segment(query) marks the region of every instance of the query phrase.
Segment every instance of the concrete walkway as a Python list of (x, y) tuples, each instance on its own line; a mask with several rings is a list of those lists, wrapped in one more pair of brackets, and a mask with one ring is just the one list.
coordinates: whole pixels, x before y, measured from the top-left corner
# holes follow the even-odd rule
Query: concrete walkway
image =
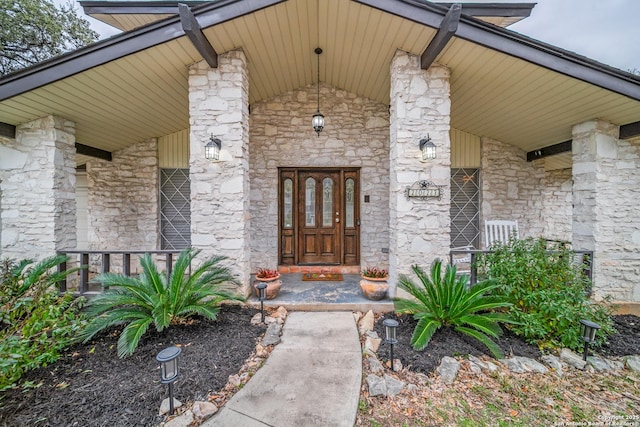
[(291, 312), (287, 317), (283, 330), (281, 343), (276, 346), (264, 365), (229, 401), (220, 412), (201, 426), (257, 427), (272, 426), (276, 427), (295, 426), (354, 426), (362, 377), (362, 358), (356, 323), (351, 312)]

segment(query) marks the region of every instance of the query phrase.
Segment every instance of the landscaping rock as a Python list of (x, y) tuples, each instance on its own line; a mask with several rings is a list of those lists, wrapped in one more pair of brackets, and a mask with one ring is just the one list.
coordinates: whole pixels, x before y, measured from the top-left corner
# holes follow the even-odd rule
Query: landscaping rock
[[(161, 403), (159, 411), (159, 415), (163, 415), (168, 414), (170, 410), (169, 399), (170, 398), (165, 398)], [(176, 409), (182, 406), (182, 403), (178, 400), (174, 398), (173, 400), (174, 408), (175, 409)]]
[(367, 337), (364, 344), (364, 353), (367, 354), (374, 354), (377, 352), (381, 342), (381, 338), (373, 338), (369, 336), (367, 336)]
[(276, 310), (276, 315), (273, 317), (284, 320), (287, 317), (288, 313), (285, 307), (281, 306)]
[(402, 391), (405, 387), (405, 383), (390, 376), (384, 374), (384, 381), (386, 385), (386, 396), (392, 397), (396, 395)]
[(609, 371), (614, 369), (613, 367), (608, 360), (597, 356), (588, 356), (587, 358), (587, 362), (591, 364), (595, 370), (599, 372), (604, 371)]
[(229, 378), (228, 383), (235, 387), (236, 387), (240, 386), (241, 382), (240, 376), (236, 374), (229, 376)]
[(482, 368), (476, 363), (470, 360), (468, 361), (471, 372), (477, 375), (482, 375)]
[(485, 371), (494, 372), (498, 370), (498, 368), (495, 364), (491, 362), (487, 362), (483, 361), (475, 356), (471, 355), (469, 355), (469, 361), (475, 364)]
[(359, 321), (363, 315), (363, 313), (361, 312), (354, 312), (353, 314), (356, 325)]
[(553, 355), (545, 355), (540, 359), (555, 372), (557, 376), (562, 377), (564, 372), (563, 369), (563, 365), (560, 359), (557, 357)]
[(171, 420), (164, 424), (165, 427), (188, 427), (193, 423), (194, 419), (194, 414), (188, 409), (186, 412), (179, 416)]
[(253, 325), (258, 325), (262, 324), (261, 315), (261, 313), (256, 313), (251, 319), (250, 323)]
[(407, 391), (411, 394), (415, 394), (419, 391), (419, 387), (417, 385), (413, 384), (408, 384), (406, 387)]
[(612, 370), (623, 370), (625, 365), (624, 366), (624, 362), (623, 362), (616, 360), (607, 359), (607, 361), (611, 367)]
[(261, 358), (266, 358), (269, 354), (269, 353), (265, 347), (261, 344), (259, 342), (256, 346), (256, 355)]
[(505, 365), (509, 371), (513, 372), (514, 373), (524, 373), (528, 372), (528, 371), (522, 362), (522, 361), (514, 357), (515, 358), (505, 359), (500, 359), (499, 361)]
[(371, 374), (366, 377), (370, 397), (374, 397), (375, 396), (386, 395), (387, 390), (386, 387), (386, 383), (383, 378), (373, 374)]
[(570, 350), (565, 348), (563, 348), (560, 353), (560, 360), (577, 369), (584, 370), (587, 364), (582, 358)]
[(636, 372), (640, 372), (640, 356), (638, 355), (632, 355), (634, 356), (629, 356), (625, 357), (625, 364), (627, 368), (631, 370)]
[(519, 356), (515, 356), (508, 359), (503, 359), (499, 361), (504, 363), (510, 371), (516, 373), (535, 372), (543, 374), (548, 372), (548, 369), (542, 364), (533, 359), (525, 357)]
[(203, 421), (207, 419), (213, 415), (218, 411), (218, 407), (214, 404), (210, 402), (206, 401), (196, 401), (193, 405), (192, 410), (193, 414), (198, 421)]
[(370, 310), (360, 319), (359, 324), (359, 331), (361, 335), (363, 335), (367, 333), (365, 332), (372, 331), (374, 327), (374, 316), (372, 311)]
[(282, 329), (282, 325), (275, 323), (271, 323), (268, 327), (264, 337), (262, 341), (263, 346), (275, 345), (280, 343), (280, 336)]
[(449, 385), (452, 384), (460, 368), (460, 363), (456, 359), (449, 356), (442, 357), (442, 359), (440, 364), (436, 370), (445, 384)]
[(379, 373), (384, 371), (384, 367), (383, 366), (380, 362), (375, 356), (372, 356), (367, 359), (369, 363), (370, 368), (373, 373)]

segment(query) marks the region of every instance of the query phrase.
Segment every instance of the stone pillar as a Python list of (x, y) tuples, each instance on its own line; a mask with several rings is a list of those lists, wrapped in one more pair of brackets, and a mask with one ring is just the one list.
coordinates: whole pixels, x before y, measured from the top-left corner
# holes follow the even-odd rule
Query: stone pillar
[[(189, 72), (190, 148), (191, 210), (191, 246), (202, 250), (201, 260), (214, 255), (223, 255), (229, 257), (229, 264), (243, 285), (243, 291), (248, 293), (250, 276), (249, 218), (248, 87), (248, 76), (246, 57), (240, 49), (219, 56), (219, 67), (213, 70), (203, 61), (193, 65)], [(211, 135), (220, 139), (222, 144), (219, 162), (205, 159), (204, 148)]]
[(574, 249), (594, 250), (594, 298), (599, 299), (606, 295), (611, 295), (615, 301), (626, 302), (640, 302), (640, 283), (638, 279), (640, 272), (640, 200), (640, 179), (636, 171), (640, 165), (640, 143), (618, 139), (619, 127), (597, 119), (574, 126), (572, 150), (573, 164), (573, 214), (572, 233)]
[[(391, 294), (395, 295), (395, 287), (399, 274), (408, 274), (415, 279), (410, 266), (415, 263), (427, 270), (437, 256), (447, 263), (450, 244), (450, 107), (449, 69), (435, 64), (425, 71), (420, 68), (419, 57), (398, 50), (391, 63), (390, 176), (390, 274)], [(427, 180), (442, 186), (442, 198), (418, 199), (405, 197), (405, 188), (420, 180)], [(436, 159), (422, 162), (419, 147), (419, 139), (426, 138), (428, 134), (436, 146)]]
[(1, 249), (2, 257), (21, 259), (30, 258), (39, 260), (54, 255), (57, 250), (72, 249), (76, 247), (75, 153), (75, 123), (50, 115), (17, 126), (16, 140), (6, 139), (0, 140), (0, 158), (12, 160), (0, 162), (0, 194), (2, 198), (0, 205), (1, 227)]

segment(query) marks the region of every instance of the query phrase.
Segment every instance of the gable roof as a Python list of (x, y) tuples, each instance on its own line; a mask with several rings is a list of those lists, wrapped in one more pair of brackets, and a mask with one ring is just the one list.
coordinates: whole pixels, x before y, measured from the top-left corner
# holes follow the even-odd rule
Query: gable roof
[[(446, 7), (414, 0), (334, 0), (322, 3), (318, 14), (316, 0), (224, 0), (192, 8), (207, 38), (219, 54), (241, 47), (249, 59), (250, 103), (260, 102), (281, 93), (315, 83), (316, 61), (313, 48), (322, 46), (320, 79), (324, 82), (385, 104), (389, 103), (389, 64), (396, 48), (420, 55), (429, 43), (447, 11)], [(640, 121), (640, 79), (624, 72), (467, 16), (463, 15), (455, 35), (435, 61), (451, 68), (452, 126), (470, 133), (488, 136), (519, 146), (527, 151), (571, 139), (571, 125), (598, 117), (616, 124)], [(77, 122), (77, 140), (83, 144), (112, 151), (150, 137), (162, 136), (188, 127), (188, 65), (202, 59), (182, 31), (178, 16), (169, 18), (105, 40), (0, 79), (0, 122), (16, 124), (47, 114), (53, 113)], [(330, 110), (325, 112), (330, 123)]]

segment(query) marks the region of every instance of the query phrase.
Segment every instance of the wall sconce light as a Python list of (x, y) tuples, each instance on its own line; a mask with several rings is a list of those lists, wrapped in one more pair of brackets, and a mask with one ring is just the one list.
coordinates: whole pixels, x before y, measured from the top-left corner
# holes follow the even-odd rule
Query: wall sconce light
[(422, 160), (431, 160), (436, 158), (436, 147), (429, 136), (428, 134), (426, 139), (421, 139), (419, 143), (419, 147), (422, 153)]
[(174, 346), (162, 350), (156, 357), (156, 360), (160, 363), (161, 369), (161, 384), (169, 384), (169, 395), (170, 415), (174, 415), (173, 390), (173, 384), (176, 380), (179, 372), (178, 365), (178, 357), (181, 352), (181, 348)]
[(396, 320), (390, 319), (386, 319), (383, 321), (383, 325), (385, 328), (385, 342), (390, 345), (390, 352), (391, 370), (394, 371), (394, 364), (393, 347), (397, 342), (396, 331), (399, 324)]
[(266, 298), (267, 292), (267, 284), (263, 282), (261, 282), (256, 285), (256, 287), (258, 291), (258, 296), (260, 301), (261, 309), (261, 319), (262, 323), (265, 323), (264, 302)]
[(595, 342), (595, 337), (597, 330), (601, 328), (600, 325), (597, 324), (588, 320), (583, 319), (579, 321), (582, 324), (581, 329), (581, 339), (585, 342), (584, 349), (583, 360), (586, 361), (588, 354), (588, 348), (589, 344)]
[(211, 135), (209, 140), (205, 147), (205, 158), (208, 160), (219, 160), (220, 151), (221, 147), (221, 140)]

